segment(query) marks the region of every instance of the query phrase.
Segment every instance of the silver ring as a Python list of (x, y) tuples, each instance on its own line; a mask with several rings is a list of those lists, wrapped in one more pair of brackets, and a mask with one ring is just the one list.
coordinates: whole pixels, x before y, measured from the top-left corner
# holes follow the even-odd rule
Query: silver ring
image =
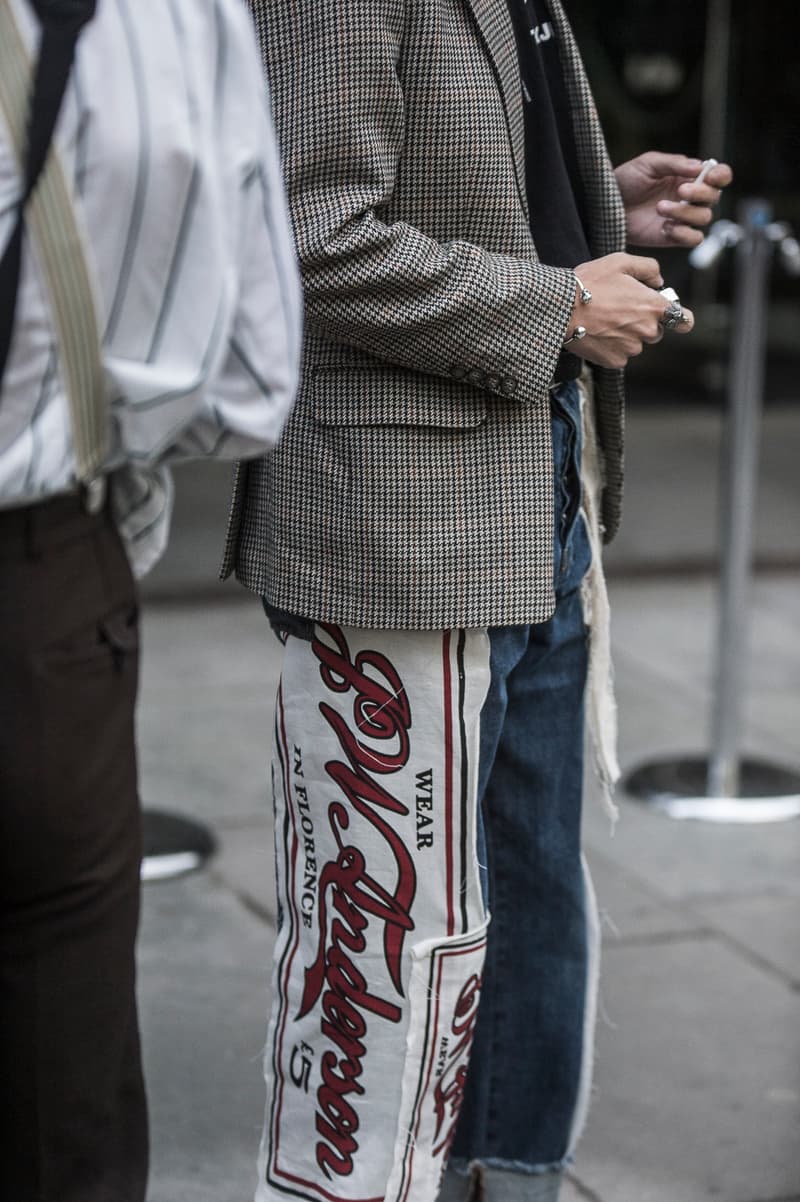
[(685, 314), (678, 300), (672, 300), (668, 305), (660, 319), (660, 324), (667, 330), (671, 330), (680, 324), (688, 323), (688, 319)]

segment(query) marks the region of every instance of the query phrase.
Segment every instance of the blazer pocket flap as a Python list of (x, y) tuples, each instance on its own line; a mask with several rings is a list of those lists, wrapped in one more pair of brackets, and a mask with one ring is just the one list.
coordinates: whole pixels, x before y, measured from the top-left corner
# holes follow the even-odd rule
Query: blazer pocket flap
[(371, 426), (398, 425), (465, 429), (478, 428), (487, 418), (486, 396), (481, 390), (459, 382), (389, 366), (383, 368), (317, 368), (305, 386), (314, 419), (323, 426)]

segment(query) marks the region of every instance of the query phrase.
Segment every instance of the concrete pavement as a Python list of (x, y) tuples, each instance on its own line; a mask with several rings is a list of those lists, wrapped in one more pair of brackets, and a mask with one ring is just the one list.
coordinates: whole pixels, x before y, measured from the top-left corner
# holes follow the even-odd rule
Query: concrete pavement
[[(590, 786), (586, 814), (586, 845), (604, 918), (604, 964), (594, 1103), (565, 1202), (800, 1202), (800, 823), (742, 827), (670, 822), (627, 800), (613, 839)], [(213, 583), (214, 558), (224, 517), (212, 498), (225, 492), (219, 471), (211, 488), (188, 479), (184, 500), (202, 521), (177, 528), (172, 554), (146, 592), (139, 732), (143, 800), (209, 822), (221, 841), (220, 852), (203, 872), (145, 888), (140, 952), (140, 993), (154, 1145), (150, 1202), (243, 1202), (252, 1197), (263, 1097), (260, 1061), (265, 1032), (274, 910), (267, 777), (272, 703), (279, 666), (279, 645), (269, 635), (257, 602), (230, 583), (221, 593)], [(706, 749), (714, 610), (713, 576), (706, 571), (713, 546), (715, 417), (706, 411), (653, 411), (631, 413), (628, 519), (610, 561), (623, 766)], [(800, 414), (781, 406), (767, 416), (758, 555), (781, 570), (759, 572), (754, 591), (745, 748), (800, 770), (800, 501), (795, 467), (800, 446)]]

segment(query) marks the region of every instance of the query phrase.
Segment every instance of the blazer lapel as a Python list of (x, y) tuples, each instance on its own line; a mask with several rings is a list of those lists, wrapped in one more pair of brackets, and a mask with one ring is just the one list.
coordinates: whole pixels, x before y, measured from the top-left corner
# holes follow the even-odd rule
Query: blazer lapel
[(591, 91), (580, 54), (560, 0), (548, 0), (553, 21), (556, 25), (570, 103), (580, 171), (588, 206), (589, 240), (592, 253), (598, 257), (625, 249), (626, 235), (624, 211)]
[(496, 75), (503, 100), (510, 140), (517, 186), (523, 208), (527, 216), (528, 210), (525, 175), (524, 122), (518, 54), (515, 36), (506, 0), (467, 0), (467, 4), (472, 13), (485, 44)]

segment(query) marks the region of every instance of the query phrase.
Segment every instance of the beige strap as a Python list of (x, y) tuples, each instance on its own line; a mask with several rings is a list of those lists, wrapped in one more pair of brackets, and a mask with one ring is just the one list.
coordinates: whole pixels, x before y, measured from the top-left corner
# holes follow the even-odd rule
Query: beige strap
[(603, 483), (601, 459), (595, 424), (594, 399), (591, 373), (585, 368), (579, 381), (583, 430), (583, 449), (581, 471), (583, 506), (592, 554), (592, 564), (582, 584), (582, 597), (585, 621), (590, 630), (590, 648), (586, 695), (587, 722), (597, 778), (600, 785), (602, 803), (614, 823), (620, 814), (614, 800), (614, 788), (620, 777), (617, 749), (617, 712), (611, 654), (610, 611), (602, 560), (601, 500)]
[[(82, 484), (93, 481), (104, 463), (106, 448), (106, 416), (97, 311), (89, 268), (71, 194), (53, 141), (43, 170), (26, 210), (26, 223), (35, 241), (47, 281), (66, 379), (78, 479)], [(26, 144), (26, 126), (33, 67), (11, 0), (0, 0), (0, 97), (17, 160), (22, 170)]]

